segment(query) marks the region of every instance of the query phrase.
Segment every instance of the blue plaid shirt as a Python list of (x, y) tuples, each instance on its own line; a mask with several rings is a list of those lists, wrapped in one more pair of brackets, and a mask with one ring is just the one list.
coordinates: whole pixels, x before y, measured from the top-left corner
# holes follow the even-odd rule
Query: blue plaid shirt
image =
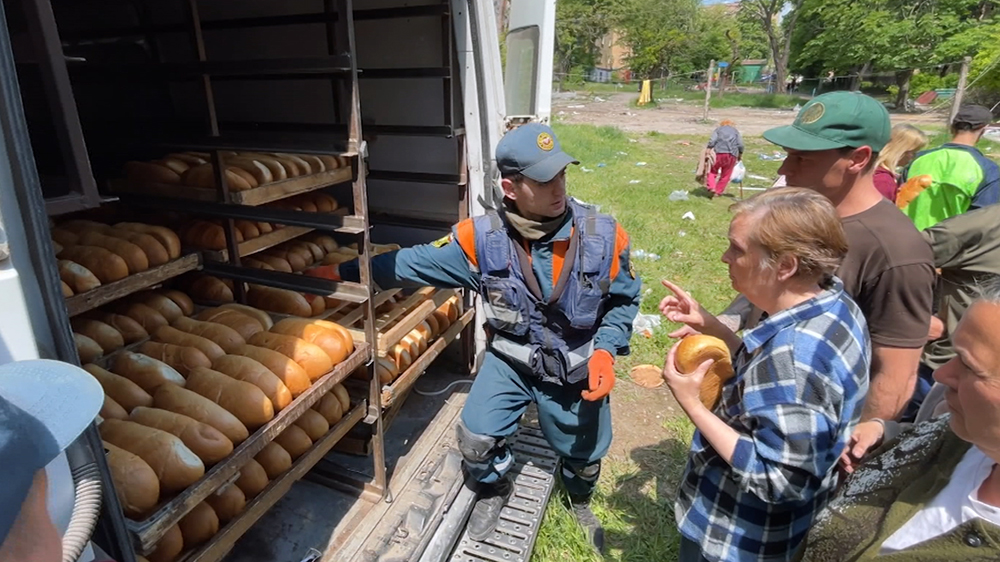
[(805, 302), (771, 316), (743, 336), (743, 343), (733, 359), (736, 376), (726, 384), (715, 413), (740, 434), (731, 465), (718, 455), (701, 433), (696, 430), (675, 506), (675, 515), (682, 535), (702, 545), (703, 556), (710, 561), (788, 561), (834, 490), (837, 477), (833, 468), (859, 418), (868, 387), (871, 352), (866, 322), (859, 308), (844, 291), (842, 282), (835, 277), (829, 288)]

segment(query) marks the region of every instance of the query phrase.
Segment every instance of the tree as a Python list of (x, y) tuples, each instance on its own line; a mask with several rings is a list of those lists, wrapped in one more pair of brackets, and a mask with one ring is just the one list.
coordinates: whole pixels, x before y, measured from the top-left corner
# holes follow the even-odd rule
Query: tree
[(611, 0), (558, 0), (556, 9), (555, 66), (562, 76), (559, 83), (575, 68), (593, 68), (600, 56), (599, 42), (610, 30)]
[[(753, 14), (761, 24), (767, 37), (775, 70), (775, 80), (778, 87), (785, 85), (789, 60), (792, 35), (804, 0), (742, 0), (741, 7)], [(783, 21), (779, 21), (779, 17), (789, 5), (791, 10)]]
[(647, 78), (665, 73), (690, 71), (691, 67), (690, 55), (698, 38), (699, 0), (617, 0), (614, 25), (622, 34), (622, 43), (630, 49), (629, 66), (635, 76)]

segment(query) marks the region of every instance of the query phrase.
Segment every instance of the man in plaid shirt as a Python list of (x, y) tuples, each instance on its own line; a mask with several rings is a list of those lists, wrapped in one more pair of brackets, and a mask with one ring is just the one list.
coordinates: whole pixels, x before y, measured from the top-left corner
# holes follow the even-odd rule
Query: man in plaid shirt
[(712, 412), (697, 398), (709, 361), (687, 376), (676, 371), (676, 345), (667, 358), (663, 374), (678, 402), (697, 427), (675, 507), (675, 515), (682, 534), (681, 560), (740, 561), (788, 561), (834, 490), (837, 477), (834, 468), (860, 415), (868, 384), (871, 351), (864, 316), (832, 273), (848, 248), (840, 222), (826, 197), (798, 188), (778, 188), (736, 205), (730, 232), (730, 246), (722, 260), (728, 264), (734, 287), (770, 316), (740, 339), (680, 288), (664, 282), (678, 296), (665, 298), (660, 307), (670, 320), (684, 322), (703, 333), (722, 338), (736, 352), (733, 365), (736, 375), (724, 385), (719, 403)]

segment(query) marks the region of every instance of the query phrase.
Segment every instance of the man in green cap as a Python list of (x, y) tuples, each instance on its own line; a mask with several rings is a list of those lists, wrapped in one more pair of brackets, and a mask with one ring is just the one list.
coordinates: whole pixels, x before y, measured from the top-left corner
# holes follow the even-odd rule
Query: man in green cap
[[(881, 104), (869, 96), (850, 92), (832, 92), (816, 97), (804, 106), (792, 124), (767, 130), (763, 137), (786, 150), (787, 157), (778, 172), (787, 178), (787, 185), (813, 189), (829, 198), (841, 217), (849, 243), (849, 252), (835, 275), (842, 279), (846, 290), (859, 305), (867, 321), (873, 347), (869, 393), (861, 419), (895, 419), (901, 415), (913, 394), (921, 351), (927, 340), (935, 278), (932, 252), (909, 219), (874, 188), (873, 175), (877, 155), (890, 138), (889, 114)], [(742, 296), (722, 314), (732, 327), (745, 328), (758, 322), (763, 312), (751, 310)]]

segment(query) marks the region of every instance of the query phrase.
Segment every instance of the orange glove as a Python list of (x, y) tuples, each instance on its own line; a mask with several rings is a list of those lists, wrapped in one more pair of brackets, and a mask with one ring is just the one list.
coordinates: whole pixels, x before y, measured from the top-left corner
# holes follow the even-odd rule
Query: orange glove
[(597, 349), (593, 354), (588, 363), (589, 375), (589, 390), (582, 390), (582, 396), (585, 400), (592, 401), (597, 401), (602, 399), (610, 393), (615, 383), (614, 358), (608, 351), (601, 349)]
[(308, 269), (303, 272), (304, 275), (309, 276), (323, 278), (336, 281), (341, 281), (341, 278), (339, 274), (339, 265), (323, 265)]

